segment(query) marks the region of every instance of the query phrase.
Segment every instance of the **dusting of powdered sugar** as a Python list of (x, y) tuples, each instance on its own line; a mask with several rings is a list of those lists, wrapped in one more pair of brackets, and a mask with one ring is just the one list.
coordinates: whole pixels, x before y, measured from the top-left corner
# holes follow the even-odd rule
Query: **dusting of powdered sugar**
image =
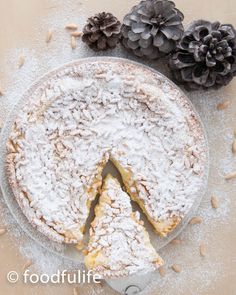
[[(88, 268), (90, 268), (96, 273), (106, 278), (111, 278), (127, 276), (137, 274), (144, 274), (156, 270), (163, 262), (152, 246), (145, 230), (140, 220), (140, 216), (139, 212), (133, 212), (129, 196), (122, 189), (118, 181), (109, 175), (105, 180), (99, 203), (96, 208), (97, 215), (92, 223), (90, 231), (90, 239), (88, 249), (88, 254), (86, 258)], [(96, 256), (95, 266), (93, 265), (93, 256)]]
[(7, 162), (10, 174), (10, 181), (16, 198), (25, 215), (43, 233), (56, 241), (79, 242), (83, 239), (83, 232), (79, 230), (84, 227), (90, 211), (88, 200), (93, 201), (101, 185), (101, 175), (104, 164), (110, 159), (127, 174), (131, 172), (130, 179), (124, 181), (126, 185), (136, 198), (142, 201), (149, 219), (163, 235), (169, 232), (175, 219), (180, 220), (186, 216), (204, 188), (206, 174), (207, 150), (201, 126), (181, 92), (161, 76), (127, 61), (109, 58), (105, 60), (80, 61), (64, 67), (43, 78), (26, 96), (27, 101), (17, 112), (12, 131), (9, 137)]
[[(233, 266), (234, 261), (230, 261), (228, 265), (224, 262), (228, 254), (225, 252), (224, 237), (229, 237), (232, 233), (232, 228), (236, 223), (236, 219), (233, 213), (234, 208), (232, 203), (234, 195), (236, 182), (225, 182), (224, 175), (236, 169), (236, 159), (232, 154), (232, 144), (235, 125), (234, 116), (234, 109), (230, 108), (223, 111), (218, 111), (217, 108), (218, 103), (228, 100), (233, 104), (233, 96), (230, 92), (227, 94), (222, 90), (218, 91), (196, 92), (189, 95), (193, 103), (200, 114), (207, 131), (210, 149), (210, 174), (207, 194), (203, 199), (197, 213), (203, 220), (202, 224), (193, 226), (189, 226), (180, 234), (179, 238), (183, 241), (181, 245), (177, 246), (170, 244), (159, 252), (166, 263), (167, 275), (163, 278), (157, 275), (153, 275), (152, 282), (147, 289), (142, 292), (142, 295), (150, 295), (159, 294), (154, 291), (157, 287), (161, 290), (160, 294), (165, 295), (173, 294), (177, 295), (188, 294), (204, 294), (209, 290), (213, 288), (214, 283), (227, 277)], [(220, 207), (216, 210), (211, 207), (211, 195), (218, 196)], [(199, 245), (203, 243), (207, 246), (207, 257), (202, 258), (199, 254)], [(182, 272), (177, 275), (170, 268), (174, 262), (182, 266)]]
[[(215, 236), (220, 236), (219, 231), (230, 235), (230, 229), (236, 225), (235, 215), (232, 214), (233, 200), (236, 181), (226, 182), (223, 177), (226, 173), (236, 170), (236, 157), (232, 156), (231, 147), (233, 136), (233, 131), (236, 126), (235, 119), (235, 113), (232, 108), (222, 111), (217, 111), (216, 107), (219, 102), (230, 100), (233, 104), (234, 94), (228, 86), (220, 91), (196, 92), (188, 95), (199, 113), (205, 125), (209, 140), (211, 163), (208, 193), (204, 198), (197, 214), (203, 217), (203, 224), (194, 226), (188, 226), (180, 236), (184, 241), (183, 245), (178, 246), (168, 245), (159, 253), (166, 260), (167, 276), (161, 279), (158, 274), (154, 276), (152, 282), (142, 294), (149, 295), (159, 295), (206, 294), (216, 281), (221, 280), (230, 271), (230, 267), (225, 264), (224, 240), (215, 242)], [(39, 27), (39, 31), (45, 31), (56, 28), (55, 32), (61, 38), (53, 38), (48, 47), (44, 47), (44, 39), (36, 40), (31, 48), (21, 48), (8, 51), (9, 55), (5, 57), (5, 66), (2, 70), (10, 77), (4, 88), (5, 96), (1, 99), (0, 112), (0, 118), (5, 119), (8, 112), (18, 100), (29, 85), (46, 72), (66, 62), (74, 60), (80, 57), (87, 57), (95, 55), (82, 42), (78, 42), (78, 48), (72, 53), (68, 33), (64, 31), (65, 21), (76, 22), (82, 26), (84, 20), (88, 17), (81, 11), (78, 19), (78, 2), (70, 0), (57, 0), (53, 1), (57, 6), (48, 17), (45, 17)], [(1, 217), (2, 223), (6, 224), (12, 236), (13, 244), (17, 239), (22, 255), (27, 259), (32, 259), (35, 263), (34, 267), (38, 272), (51, 273), (61, 268), (66, 269), (72, 269), (80, 266), (44, 249), (29, 238), (21, 229), (11, 214), (1, 198)], [(116, 294), (106, 286), (100, 288), (89, 285), (82, 292), (87, 295), (101, 294), (106, 295)], [(139, 61), (149, 65), (168, 76), (171, 74), (165, 66), (166, 61), (156, 62), (147, 62), (136, 59)], [(125, 57), (136, 60), (119, 46), (116, 50), (101, 54), (112, 56)], [(208, 257), (203, 259), (199, 256), (198, 247), (203, 240), (206, 244), (209, 252)], [(217, 195), (221, 205), (217, 210), (213, 210), (210, 205), (210, 197), (213, 194)], [(184, 270), (178, 275), (168, 268), (172, 263), (180, 263)], [(26, 59), (25, 65), (18, 71), (16, 67), (18, 57), (23, 52)], [(55, 294), (54, 289), (50, 292), (47, 288), (44, 294)]]

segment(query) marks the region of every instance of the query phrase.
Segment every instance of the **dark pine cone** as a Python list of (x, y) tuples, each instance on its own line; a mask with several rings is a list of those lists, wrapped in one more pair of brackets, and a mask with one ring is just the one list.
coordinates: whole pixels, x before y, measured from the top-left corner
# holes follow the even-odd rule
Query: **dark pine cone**
[(89, 47), (96, 51), (109, 49), (110, 48), (115, 48), (120, 38), (120, 34), (121, 24), (117, 18), (110, 13), (102, 12), (88, 19), (87, 23), (83, 29), (82, 41), (86, 43)]
[(233, 26), (229, 24), (221, 24), (218, 22), (211, 23), (203, 20), (200, 20), (192, 23), (184, 34), (175, 52), (170, 60), (170, 66), (177, 81), (183, 84), (189, 89), (201, 89), (218, 88), (227, 85), (233, 78), (236, 74), (236, 32)]
[(175, 49), (177, 43), (182, 37), (184, 29), (182, 23), (184, 16), (175, 6), (174, 2), (167, 0), (148, 0), (144, 1), (141, 1), (138, 5), (133, 7), (129, 14), (125, 16), (121, 30), (122, 34), (122, 43), (127, 49), (132, 50), (134, 54), (140, 57), (146, 57), (152, 59), (156, 59), (169, 53)]

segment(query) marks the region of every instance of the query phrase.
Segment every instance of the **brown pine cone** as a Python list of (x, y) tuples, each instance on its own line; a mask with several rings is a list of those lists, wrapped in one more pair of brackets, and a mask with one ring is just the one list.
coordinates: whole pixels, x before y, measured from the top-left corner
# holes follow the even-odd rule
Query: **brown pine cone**
[(119, 20), (114, 16), (110, 13), (102, 12), (88, 19), (87, 23), (83, 29), (82, 41), (86, 43), (90, 48), (96, 51), (105, 50), (115, 48), (120, 38), (120, 34), (121, 24)]

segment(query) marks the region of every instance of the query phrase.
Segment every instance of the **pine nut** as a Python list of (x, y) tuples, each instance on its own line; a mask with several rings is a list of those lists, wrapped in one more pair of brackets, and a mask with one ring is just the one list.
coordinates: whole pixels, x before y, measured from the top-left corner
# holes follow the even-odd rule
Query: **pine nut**
[(22, 54), (19, 58), (18, 63), (18, 68), (20, 68), (24, 65), (25, 61), (25, 59), (23, 55)]
[(236, 171), (235, 171), (233, 172), (232, 172), (226, 175), (225, 178), (226, 180), (230, 180), (234, 178), (236, 178)]
[(201, 244), (199, 248), (200, 255), (203, 257), (207, 256), (206, 255), (206, 245), (205, 244)]
[(76, 38), (72, 36), (71, 39), (71, 48), (74, 50), (76, 47)]
[(66, 29), (71, 30), (76, 30), (78, 27), (76, 24), (72, 23), (68, 24), (65, 26)]
[(177, 272), (175, 273), (180, 273), (182, 271), (181, 267), (177, 264), (173, 264), (171, 267), (173, 271)]
[(232, 152), (235, 153), (236, 153), (236, 139), (234, 139), (232, 146)]
[(51, 28), (47, 33), (46, 38), (46, 43), (49, 43), (51, 41), (53, 32), (52, 32)]
[(230, 102), (228, 101), (224, 101), (226, 102), (219, 103), (217, 106), (217, 110), (223, 110), (227, 108), (230, 104)]
[(162, 267), (159, 267), (158, 271), (159, 271), (160, 276), (163, 277), (166, 275), (166, 270), (164, 266), (160, 266)]
[(217, 197), (213, 196), (211, 198), (211, 202), (212, 208), (217, 209), (219, 207), (219, 203)]
[(74, 31), (76, 32), (72, 32), (71, 35), (71, 36), (76, 37), (80, 37), (82, 34), (82, 32), (78, 31)]
[(22, 268), (23, 272), (24, 271), (30, 267), (33, 263), (32, 260), (27, 260), (29, 261), (26, 261)]
[(2, 228), (1, 230), (0, 228), (0, 236), (4, 235), (6, 233), (6, 229)]
[(198, 216), (196, 216), (192, 218), (189, 222), (190, 225), (193, 225), (202, 223), (202, 218)]
[(175, 239), (171, 241), (171, 244), (174, 245), (178, 245), (182, 244), (182, 240), (178, 239)]
[(0, 96), (3, 96), (4, 94), (3, 90), (0, 86)]

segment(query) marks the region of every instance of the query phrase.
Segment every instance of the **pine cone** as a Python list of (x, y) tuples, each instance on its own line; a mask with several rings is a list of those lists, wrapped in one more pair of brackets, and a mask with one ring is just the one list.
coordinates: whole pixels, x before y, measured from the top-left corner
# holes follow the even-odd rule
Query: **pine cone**
[(221, 24), (217, 22), (212, 23), (204, 20), (200, 20), (192, 23), (184, 34), (175, 52), (170, 60), (170, 67), (173, 71), (174, 76), (177, 81), (185, 85), (189, 89), (201, 89), (218, 88), (228, 84), (236, 74), (236, 32), (233, 26), (229, 24)]
[(175, 49), (177, 42), (181, 39), (184, 30), (182, 23), (184, 16), (179, 10), (175, 8), (175, 4), (171, 1), (167, 0), (148, 0), (144, 1), (141, 1), (138, 5), (133, 7), (130, 13), (125, 16), (121, 30), (122, 36), (122, 44), (128, 49), (132, 50), (134, 54), (140, 57), (147, 57), (151, 59), (156, 59), (171, 52)]
[(87, 23), (83, 29), (82, 41), (86, 43), (89, 47), (96, 51), (103, 50), (116, 47), (117, 43), (119, 42), (120, 36), (121, 23), (116, 17), (109, 13), (102, 12), (88, 19)]

